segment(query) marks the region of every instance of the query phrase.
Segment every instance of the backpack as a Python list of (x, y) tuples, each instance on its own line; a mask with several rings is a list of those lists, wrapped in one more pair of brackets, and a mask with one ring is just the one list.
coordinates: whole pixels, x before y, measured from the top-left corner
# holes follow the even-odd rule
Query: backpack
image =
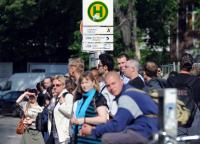
[(195, 115), (197, 110), (197, 104), (195, 102), (195, 98), (192, 89), (193, 84), (195, 83), (196, 79), (193, 79), (195, 80), (189, 82), (186, 84), (177, 84), (176, 83), (175, 88), (177, 88), (177, 115), (178, 125), (181, 127), (190, 128), (194, 120)]
[(148, 86), (150, 85), (145, 85), (144, 89), (143, 89), (153, 100), (157, 105), (158, 103), (159, 93), (161, 92), (158, 92), (162, 89), (166, 88), (167, 86), (166, 81), (162, 79), (158, 78), (154, 78), (150, 81), (158, 82), (156, 83), (158, 84), (160, 88), (159, 89), (154, 87), (153, 85)]
[(36, 118), (36, 129), (39, 131), (43, 132), (47, 132), (48, 130), (47, 126), (48, 120), (48, 111), (45, 107), (41, 113), (38, 113), (37, 117)]
[[(186, 84), (182, 83), (183, 84), (175, 84), (174, 88), (178, 89), (177, 90), (177, 100), (176, 109), (178, 125), (179, 127), (183, 127), (187, 128), (191, 127), (194, 120), (195, 115), (198, 107), (194, 100), (195, 98), (193, 94), (192, 87), (195, 82), (196, 82), (197, 78), (195, 78)], [(160, 94), (159, 89), (156, 89), (152, 87), (145, 86), (144, 91), (149, 94), (154, 101), (154, 102), (158, 104), (159, 92)], [(162, 82), (157, 79), (156, 79), (159, 83), (161, 87), (160, 89), (165, 88), (166, 85), (161, 83)]]

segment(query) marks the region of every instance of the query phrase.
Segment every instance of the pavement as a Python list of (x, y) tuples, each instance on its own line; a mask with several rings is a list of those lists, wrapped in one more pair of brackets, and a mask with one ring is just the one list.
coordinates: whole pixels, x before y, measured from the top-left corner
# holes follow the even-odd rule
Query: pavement
[(20, 142), (21, 136), (16, 134), (15, 132), (17, 123), (19, 120), (19, 118), (7, 117), (0, 115), (0, 144), (20, 144)]

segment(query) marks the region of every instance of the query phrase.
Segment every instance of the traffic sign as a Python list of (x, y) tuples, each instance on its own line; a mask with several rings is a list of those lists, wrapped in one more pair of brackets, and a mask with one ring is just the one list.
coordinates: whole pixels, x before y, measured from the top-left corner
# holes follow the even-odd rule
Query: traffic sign
[(83, 0), (83, 25), (86, 26), (113, 26), (113, 0)]
[(113, 34), (113, 27), (108, 27), (110, 26), (106, 27), (99, 27), (101, 26), (96, 27), (92, 26), (93, 27), (84, 27), (83, 32), (83, 34), (92, 34), (90, 35), (99, 34)]
[(113, 42), (113, 35), (85, 35), (83, 38), (83, 42), (99, 42), (103, 43), (106, 42), (104, 43), (109, 42)]
[(114, 43), (113, 36), (113, 0), (83, 0), (83, 22), (81, 26), (83, 29), (80, 28), (80, 32), (81, 31), (83, 35), (82, 44), (82, 49), (86, 51), (93, 51), (100, 50), (102, 51), (113, 50), (113, 41)]
[(103, 51), (101, 50), (106, 51), (112, 51), (113, 49), (113, 43), (95, 43), (89, 42), (91, 43), (87, 42), (83, 42), (82, 45), (82, 49), (86, 51), (95, 51), (99, 50)]

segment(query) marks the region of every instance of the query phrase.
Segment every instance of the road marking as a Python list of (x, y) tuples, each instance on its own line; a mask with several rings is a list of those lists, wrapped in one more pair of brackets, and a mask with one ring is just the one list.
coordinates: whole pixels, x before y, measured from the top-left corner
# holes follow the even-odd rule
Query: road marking
[(15, 138), (19, 136), (16, 135), (9, 135), (11, 136), (7, 136), (7, 138)]

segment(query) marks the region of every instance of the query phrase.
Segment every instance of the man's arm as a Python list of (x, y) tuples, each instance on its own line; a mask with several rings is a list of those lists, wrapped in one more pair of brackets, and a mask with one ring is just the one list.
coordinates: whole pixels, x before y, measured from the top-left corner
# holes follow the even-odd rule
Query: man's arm
[(110, 132), (118, 132), (124, 130), (128, 124), (129, 124), (132, 119), (133, 121), (133, 118), (131, 114), (128, 110), (121, 108), (119, 108), (117, 113), (114, 118), (115, 119), (113, 119), (109, 121), (105, 124), (102, 124), (98, 125), (95, 127), (89, 126), (91, 125), (84, 124), (81, 130), (81, 133), (84, 137), (84, 135), (88, 135), (92, 134), (95, 137), (99, 137), (105, 133)]

